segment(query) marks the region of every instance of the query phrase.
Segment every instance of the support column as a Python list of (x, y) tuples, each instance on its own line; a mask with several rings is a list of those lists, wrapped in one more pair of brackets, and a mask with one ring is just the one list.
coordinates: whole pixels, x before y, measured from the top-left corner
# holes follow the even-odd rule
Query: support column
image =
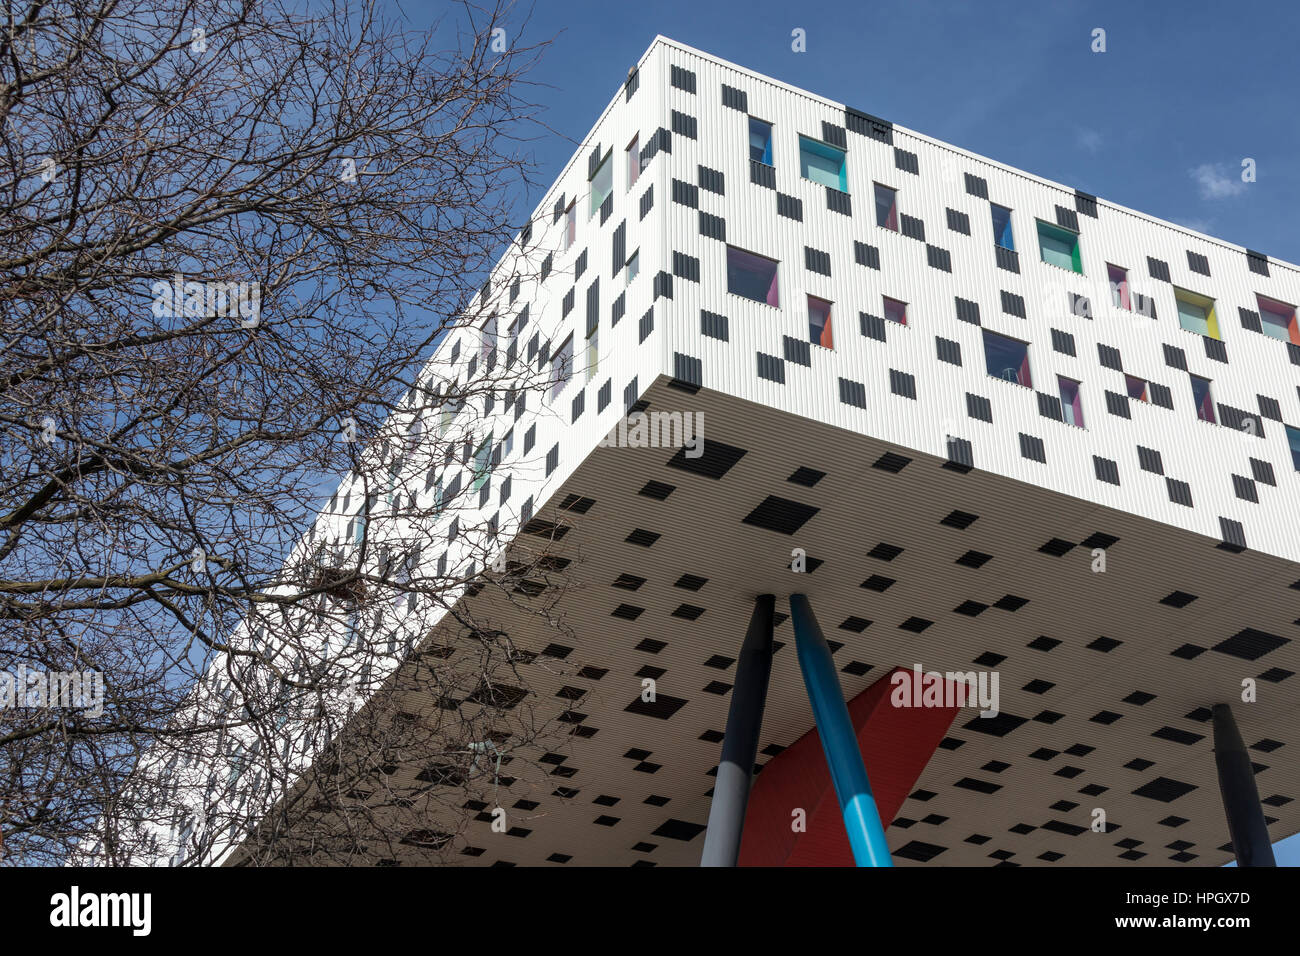
[(858, 866), (891, 867), (892, 861), (859, 746), (829, 648), (806, 596), (794, 593), (789, 599), (796, 640), (797, 654), (817, 727), (855, 861)]
[(739, 654), (720, 760), (718, 767), (700, 866), (734, 867), (738, 858), (771, 671), (775, 598), (769, 594), (757, 597), (746, 636)]
[(1276, 864), (1255, 782), (1251, 759), (1237, 727), (1232, 711), (1227, 704), (1215, 704), (1213, 709), (1214, 749), (1219, 785), (1231, 840), (1239, 867), (1272, 867)]

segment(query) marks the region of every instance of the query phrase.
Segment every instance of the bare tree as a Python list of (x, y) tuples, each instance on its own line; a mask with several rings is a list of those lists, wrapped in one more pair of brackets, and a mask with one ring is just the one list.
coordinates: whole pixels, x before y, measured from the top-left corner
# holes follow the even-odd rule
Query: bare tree
[[(306, 6), (248, 0), (67, 1), (8, 8), (0, 40), (0, 342), (0, 674), (10, 674), (15, 703), (0, 711), (0, 837), (8, 863), (54, 863), (88, 851), (108, 863), (213, 861), (255, 827), (241, 862), (385, 860), (395, 842), (433, 853), (448, 850), (455, 827), (421, 831), (430, 800), (461, 807), (446, 791), (499, 786), (499, 758), (553, 730), (529, 714), (511, 637), (473, 607), (523, 606), (547, 626), (555, 583), (545, 544), (492, 570), (498, 525), (475, 516), (498, 449), (475, 422), (541, 386), (538, 372), (495, 348), (505, 291), (473, 282), (505, 248), (517, 248), (521, 276), (533, 262), (530, 225), (511, 221), (511, 203), (530, 182), (519, 139), (535, 119), (524, 76), (542, 47), (522, 44), (514, 10), (466, 6), (428, 31), (414, 31), (369, 3)], [(435, 341), (469, 325), (485, 357), (475, 370), (425, 366)], [(440, 567), (422, 548), (458, 509), (468, 516), (456, 531), (478, 559)], [(455, 604), (439, 631), (479, 649), (451, 665), (430, 649), (430, 620)], [(402, 702), (412, 695), (476, 703), (433, 719)], [(86, 675), (77, 700), (55, 700), (49, 675)], [(102, 705), (91, 702), (93, 674), (104, 679)], [(489, 586), (491, 600), (456, 601)]]

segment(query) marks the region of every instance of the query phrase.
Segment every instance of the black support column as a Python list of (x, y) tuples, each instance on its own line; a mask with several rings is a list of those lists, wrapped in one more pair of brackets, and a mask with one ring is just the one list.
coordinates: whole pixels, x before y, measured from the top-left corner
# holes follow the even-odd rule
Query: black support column
[(1276, 865), (1256, 785), (1251, 761), (1228, 704), (1216, 704), (1213, 708), (1214, 750), (1220, 789), (1231, 840), (1240, 867), (1271, 867)]
[(714, 791), (700, 866), (732, 867), (737, 864), (771, 670), (775, 599), (773, 595), (760, 595), (756, 601), (747, 633), (740, 651)]

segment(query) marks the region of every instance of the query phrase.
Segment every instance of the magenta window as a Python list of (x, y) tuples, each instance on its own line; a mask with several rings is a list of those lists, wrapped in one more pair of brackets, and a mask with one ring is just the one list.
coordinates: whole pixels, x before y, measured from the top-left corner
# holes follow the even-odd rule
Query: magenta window
[(1112, 301), (1115, 307), (1131, 311), (1131, 306), (1127, 274), (1127, 270), (1107, 263), (1108, 275), (1111, 287)]
[(887, 297), (883, 297), (883, 304), (886, 319), (901, 325), (907, 325), (907, 306), (904, 302)]
[(897, 205), (896, 199), (897, 191), (891, 188), (875, 183), (874, 190), (877, 222), (879, 226), (896, 232), (899, 231)]
[(827, 348), (833, 348), (831, 317), (832, 302), (809, 295), (807, 299), (808, 303), (810, 338), (810, 343)]
[(1058, 376), (1058, 385), (1063, 417), (1066, 422), (1080, 428), (1084, 427), (1084, 421), (1081, 402), (1080, 383), (1070, 379)]
[(778, 265), (777, 261), (733, 247), (727, 246), (728, 291), (754, 301), (767, 304), (779, 308)]

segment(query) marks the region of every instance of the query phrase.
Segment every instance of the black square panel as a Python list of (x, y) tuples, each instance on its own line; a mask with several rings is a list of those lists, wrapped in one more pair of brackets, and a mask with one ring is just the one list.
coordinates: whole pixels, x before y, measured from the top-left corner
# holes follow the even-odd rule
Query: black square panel
[(1027, 722), (1025, 718), (1016, 716), (1004, 711), (994, 716), (988, 717), (975, 716), (963, 726), (967, 729), (972, 730), (992, 736), (1003, 737)]
[(661, 482), (655, 481), (648, 481), (638, 492), (637, 494), (659, 500), (666, 500), (672, 492), (676, 490), (675, 486)]
[(955, 608), (953, 612), (973, 617), (977, 616), (988, 609), (988, 605), (970, 600), (966, 600)]
[(681, 588), (692, 591), (698, 591), (706, 584), (708, 579), (690, 574), (683, 574), (674, 584), (675, 587)]
[(653, 702), (644, 701), (639, 695), (625, 708), (626, 712), (648, 716), (663, 720), (669, 720), (688, 701), (663, 694), (657, 693)]
[(645, 547), (651, 547), (662, 535), (642, 529), (635, 529), (626, 537), (625, 542), (634, 544)]
[(821, 510), (815, 507), (775, 496), (769, 496), (744, 518), (741, 522), (786, 535), (792, 535)]
[(873, 623), (869, 620), (853, 616), (849, 616), (838, 626), (842, 629), (855, 633), (860, 633)]
[(747, 454), (746, 450), (725, 444), (715, 440), (701, 439), (697, 447), (703, 446), (698, 457), (686, 457), (687, 448), (679, 449), (675, 455), (667, 462), (667, 466), (717, 480), (725, 476), (737, 462)]
[(619, 575), (619, 577), (613, 582), (611, 586), (631, 591), (635, 591), (645, 584), (646, 579), (639, 576), (624, 573)]
[(932, 625), (934, 622), (914, 616), (909, 618), (900, 624), (898, 628), (915, 633), (921, 633)]
[(787, 478), (787, 481), (808, 487), (812, 487), (816, 485), (827, 473), (804, 467), (799, 467), (796, 471)]
[(706, 825), (673, 819), (669, 819), (653, 831), (653, 835), (687, 842), (691, 841), (706, 829)]
[(1015, 612), (1029, 603), (1028, 599), (1014, 595), (1008, 594), (996, 601), (993, 606), (999, 609), (1011, 612)]
[(694, 605), (686, 604), (682, 604), (672, 612), (672, 616), (692, 621), (698, 619), (706, 610)]
[(1245, 628), (1227, 639), (1210, 648), (1222, 654), (1253, 661), (1289, 643), (1289, 639), (1253, 628)]
[(881, 542), (868, 552), (867, 556), (878, 560), (887, 561), (892, 561), (903, 552), (904, 548), (887, 543)]
[(1073, 543), (1057, 538), (1052, 538), (1037, 549), (1041, 552), (1057, 557), (1063, 556), (1075, 547)]
[(1175, 591), (1160, 600), (1159, 603), (1176, 608), (1181, 608), (1185, 607), (1197, 599), (1197, 596), (1180, 591)]
[(954, 510), (940, 520), (939, 524), (962, 530), (966, 529), (977, 520), (979, 516), (958, 510)]
[(1060, 640), (1055, 639), (1045, 636), (1039, 636), (1029, 643), (1026, 647), (1045, 652), (1049, 652), (1061, 644)]
[(992, 559), (992, 555), (977, 551), (971, 550), (965, 553), (956, 559), (955, 563), (964, 566), (972, 568), (979, 568)]
[(1121, 645), (1121, 641), (1111, 638), (1102, 636), (1098, 638), (1086, 645), (1087, 648), (1101, 652), (1106, 653)]
[(1155, 778), (1132, 792), (1135, 795), (1162, 802), (1168, 803), (1178, 799), (1196, 789), (1196, 786), (1162, 776)]
[(895, 579), (879, 575), (871, 575), (869, 578), (862, 582), (861, 587), (878, 592), (883, 592), (896, 583)]
[(914, 840), (894, 851), (892, 855), (899, 858), (925, 863), (945, 852), (945, 847)]
[(903, 470), (911, 461), (911, 459), (903, 456), (892, 453), (886, 453), (873, 463), (872, 467), (882, 470), (897, 474)]

